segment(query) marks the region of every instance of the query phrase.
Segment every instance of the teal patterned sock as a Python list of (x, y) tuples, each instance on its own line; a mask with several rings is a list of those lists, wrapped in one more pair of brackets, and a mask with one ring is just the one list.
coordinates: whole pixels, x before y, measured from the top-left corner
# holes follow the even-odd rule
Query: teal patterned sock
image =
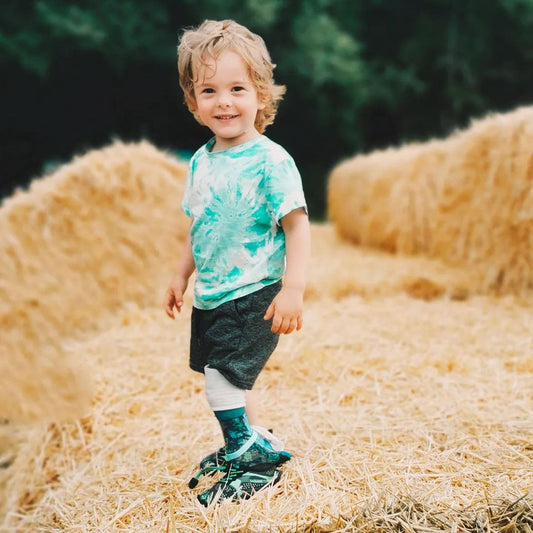
[(244, 407), (220, 411), (215, 411), (215, 415), (219, 422), (223, 433), (226, 449), (226, 454), (232, 454), (239, 450), (245, 443), (247, 443), (254, 434), (254, 430), (250, 426)]
[(291, 458), (291, 454), (285, 451), (277, 451), (273, 449), (271, 444), (255, 431), (249, 424), (244, 408), (238, 408), (224, 411), (215, 411), (215, 415), (219, 421), (223, 432), (226, 446), (225, 457), (227, 461), (237, 461), (240, 468), (248, 469), (252, 469), (256, 471), (266, 470), (274, 466), (279, 465)]

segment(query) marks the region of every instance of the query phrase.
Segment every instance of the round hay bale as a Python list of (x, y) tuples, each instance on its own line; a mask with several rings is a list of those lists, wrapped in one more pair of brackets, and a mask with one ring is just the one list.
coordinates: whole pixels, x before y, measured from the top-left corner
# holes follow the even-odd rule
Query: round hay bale
[(400, 254), (422, 253), (441, 258), (452, 264), (466, 266), (480, 273), (478, 291), (521, 292), (533, 286), (533, 249), (531, 243), (533, 221), (533, 107), (525, 107), (506, 114), (493, 114), (472, 123), (470, 128), (455, 133), (447, 139), (414, 144), (358, 156), (340, 163), (330, 174), (328, 186), (328, 213), (341, 236), (358, 244), (378, 247)]
[(50, 175), (34, 181), (28, 191), (18, 192), (4, 201), (0, 209), (0, 327), (2, 331), (0, 350), (0, 416), (15, 420), (53, 419), (79, 413), (87, 403), (89, 391), (78, 361), (72, 361), (63, 345), (65, 340), (82, 332), (97, 329), (104, 315), (109, 315), (126, 302), (151, 303), (161, 300), (179, 242), (187, 234), (187, 222), (179, 206), (188, 166), (158, 150), (148, 142), (129, 144), (115, 142), (110, 146), (79, 156)]

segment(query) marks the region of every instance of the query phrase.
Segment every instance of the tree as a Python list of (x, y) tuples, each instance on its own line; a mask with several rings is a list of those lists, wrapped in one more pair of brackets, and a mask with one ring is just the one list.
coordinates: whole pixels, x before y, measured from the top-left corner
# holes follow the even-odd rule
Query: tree
[(121, 68), (129, 62), (140, 58), (161, 62), (172, 60), (173, 41), (168, 28), (169, 17), (165, 6), (156, 2), (150, 3), (128, 0), (115, 0), (111, 2), (84, 0), (74, 3), (55, 0), (37, 0), (29, 4), (22, 2), (9, 2), (0, 4), (0, 17), (2, 24), (0, 31), (0, 57), (3, 62), (12, 60), (28, 71), (44, 77), (49, 73), (50, 67), (56, 57), (66, 53), (73, 55), (80, 52), (92, 51), (100, 53), (116, 68)]
[(533, 0), (401, 0), (195, 0), (113, 0), (81, 0), (75, 3), (65, 0), (25, 0), (0, 3), (0, 66), (3, 82), (1, 141), (8, 159), (3, 168), (4, 194), (11, 192), (10, 184), (23, 182), (40, 171), (44, 158), (64, 157), (85, 147), (102, 145), (115, 134), (125, 139), (145, 136), (157, 144), (193, 150), (206, 138), (206, 133), (187, 112), (178, 87), (175, 60), (177, 39), (183, 27), (196, 25), (208, 18), (232, 18), (263, 36), (277, 66), (276, 81), (289, 87), (277, 118), (267, 133), (286, 146), (296, 159), (303, 176), (312, 214), (319, 217), (324, 211), (324, 187), (329, 169), (344, 156), (413, 139), (422, 140), (443, 134), (490, 110), (506, 110), (532, 101)]

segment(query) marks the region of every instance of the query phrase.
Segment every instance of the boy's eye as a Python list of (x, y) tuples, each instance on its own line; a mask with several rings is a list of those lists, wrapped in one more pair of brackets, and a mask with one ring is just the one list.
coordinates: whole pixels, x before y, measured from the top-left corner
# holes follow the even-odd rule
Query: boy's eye
[(243, 91), (244, 89), (244, 87), (240, 86), (235, 86), (233, 89), (234, 93), (235, 92)]
[(210, 94), (214, 93), (214, 90), (211, 88), (205, 88), (201, 91), (203, 92), (201, 93)]

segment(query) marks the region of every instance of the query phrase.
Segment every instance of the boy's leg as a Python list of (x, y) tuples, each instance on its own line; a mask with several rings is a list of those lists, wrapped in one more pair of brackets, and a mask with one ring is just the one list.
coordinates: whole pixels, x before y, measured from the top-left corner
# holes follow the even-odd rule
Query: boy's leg
[[(206, 394), (208, 398), (208, 402), (213, 410), (221, 410), (217, 407), (239, 407), (242, 403), (242, 390), (229, 383), (217, 370), (212, 369), (206, 364), (204, 371), (206, 382)], [(270, 431), (254, 423), (250, 419), (250, 413), (253, 417), (257, 417), (255, 394), (248, 389), (245, 393), (245, 411), (252, 429), (256, 430), (265, 440), (267, 445), (274, 450), (278, 451), (282, 451), (284, 447), (283, 443), (280, 439), (275, 437)], [(207, 474), (211, 475), (222, 469), (226, 463), (226, 445), (209, 454), (202, 459), (199, 464), (200, 471), (189, 481), (189, 487), (193, 488), (198, 484), (199, 478), (203, 475)]]
[(244, 408), (239, 408), (228, 410), (214, 412), (220, 424), (224, 436), (226, 452), (225, 457), (226, 461), (236, 461), (244, 468), (252, 468), (256, 470), (266, 469), (270, 466), (279, 464), (286, 461), (290, 457), (289, 453), (282, 450), (277, 450), (273, 448), (271, 443), (267, 441), (263, 435), (249, 424)]
[[(201, 340), (201, 355), (207, 359), (202, 369), (206, 375), (206, 391), (210, 405), (220, 422), (225, 438), (225, 447), (217, 452), (214, 457), (204, 459), (209, 465), (210, 471), (224, 469), (225, 475), (219, 484), (200, 496), (200, 501), (207, 505), (216, 498), (245, 497), (248, 493), (264, 486), (270, 481), (279, 479), (279, 474), (275, 467), (288, 459), (291, 455), (282, 451), (283, 445), (274, 444), (275, 439), (267, 430), (257, 431), (252, 428), (245, 414), (246, 400), (246, 390), (252, 389), (255, 381), (278, 342), (279, 336), (271, 332), (271, 323), (263, 319), (265, 311), (281, 287), (281, 282), (277, 282), (256, 292), (222, 304), (216, 308), (202, 313), (202, 328), (198, 336)], [(205, 471), (201, 471), (191, 480), (190, 487), (194, 486)], [(251, 397), (250, 407), (252, 417), (256, 417)], [(225, 464), (219, 466), (219, 460), (223, 451)], [(242, 410), (227, 417), (225, 411)], [(214, 497), (223, 488), (222, 495)], [(235, 444), (241, 442), (240, 447)]]
[(209, 489), (198, 496), (199, 501), (205, 505), (209, 505), (212, 501), (217, 500), (238, 497), (248, 497), (254, 492), (278, 480), (279, 474), (276, 467), (290, 458), (290, 454), (284, 451), (274, 450), (269, 442), (265, 438), (252, 428), (245, 413), (246, 391), (235, 386), (225, 379), (218, 371), (207, 366), (205, 370), (206, 382), (206, 393), (209, 404), (220, 424), (224, 438), (225, 446), (226, 475)]
[(243, 407), (235, 409), (214, 412), (220, 424), (224, 435), (226, 452), (225, 456), (226, 464), (224, 468), (225, 475), (210, 488), (198, 495), (199, 502), (206, 506), (225, 499), (248, 498), (258, 491), (277, 482), (281, 476), (276, 467), (290, 459), (291, 455), (287, 452), (274, 450), (266, 440), (249, 425), (245, 411)]
[[(246, 403), (246, 391), (242, 390), (230, 383), (222, 376), (218, 370), (212, 369), (207, 364), (204, 368), (205, 380), (205, 388), (207, 400), (212, 410), (217, 411), (243, 407)], [(200, 469), (203, 470), (211, 468), (215, 469), (226, 464), (225, 458), (226, 448), (225, 446), (221, 448), (205, 457), (200, 463)]]
[(207, 400), (210, 407), (213, 412), (229, 410), (239, 408), (244, 408), (246, 405), (246, 391), (229, 382), (218, 370), (207, 365), (204, 367), (205, 381), (205, 391)]
[[(245, 411), (249, 422), (252, 428), (256, 429), (265, 437), (267, 441), (275, 440), (278, 449), (282, 449), (283, 445), (279, 440), (274, 438), (272, 434), (257, 424), (258, 417), (257, 414), (257, 395), (251, 390), (246, 390), (246, 400)], [(202, 459), (199, 464), (200, 469), (212, 468), (214, 469), (225, 464), (225, 445), (216, 451), (211, 453)]]
[(254, 425), (258, 425), (258, 403), (257, 394), (252, 390), (246, 390), (246, 403), (245, 408), (246, 412), (249, 422), (252, 426)]
[[(226, 449), (224, 445), (222, 447), (204, 457), (199, 463), (200, 471), (200, 476), (207, 473), (212, 474), (214, 473), (226, 464)], [(284, 450), (284, 442), (278, 438), (269, 430), (261, 426), (255, 425), (251, 425), (251, 428), (264, 438), (267, 443), (273, 450), (280, 451)], [(192, 489), (197, 483), (197, 479), (193, 478), (195, 481), (191, 481)]]
[(263, 445), (269, 450), (278, 452), (282, 450), (283, 444), (267, 430), (256, 425), (257, 431), (250, 423), (245, 408), (250, 397), (249, 392), (239, 388), (231, 383), (217, 370), (206, 365), (204, 370), (205, 376), (207, 401), (220, 423), (225, 443), (225, 460), (232, 460), (241, 455), (241, 446), (253, 438)]

